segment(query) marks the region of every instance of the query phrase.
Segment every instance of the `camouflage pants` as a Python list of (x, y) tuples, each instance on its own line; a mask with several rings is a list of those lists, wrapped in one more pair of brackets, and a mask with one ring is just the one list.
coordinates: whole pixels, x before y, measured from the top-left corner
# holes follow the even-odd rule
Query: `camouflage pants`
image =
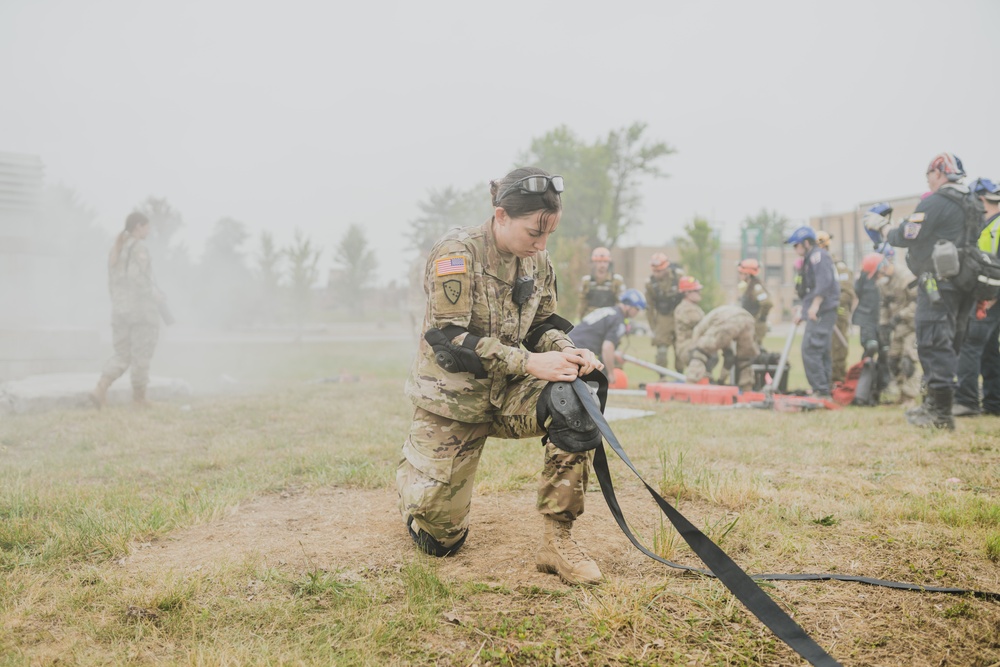
[(769, 329), (767, 322), (755, 321), (755, 328), (754, 339), (758, 346), (761, 347)]
[[(753, 384), (753, 374), (750, 367), (753, 361), (759, 354), (760, 350), (755, 340), (755, 324), (747, 313), (746, 317), (737, 317), (719, 326), (709, 327), (694, 343), (692, 350), (697, 349), (709, 355), (716, 353), (722, 354), (723, 350), (735, 344), (734, 362), (737, 369), (736, 383), (742, 391), (751, 391)], [(685, 371), (688, 381), (696, 382), (707, 375), (708, 370), (701, 360), (692, 358), (689, 362)], [(724, 367), (723, 376), (730, 370)]]
[[(849, 350), (836, 333), (832, 333), (831, 348), (832, 370), (831, 382), (836, 383), (843, 382), (846, 377), (847, 358)], [(843, 336), (843, 340), (849, 340), (850, 323), (849, 314), (842, 313), (843, 308), (838, 308), (835, 328), (840, 331)]]
[(668, 348), (675, 345), (675, 321), (673, 315), (657, 315), (655, 323), (652, 327), (652, 345), (657, 349), (655, 364), (666, 367), (667, 365), (667, 352)]
[[(397, 466), (397, 484), (401, 513), (405, 521), (412, 517), (415, 529), (420, 528), (446, 548), (458, 542), (467, 530), (475, 475), (483, 448), (488, 437), (515, 439), (543, 436), (545, 430), (539, 426), (535, 414), (537, 399), (546, 382), (531, 378), (525, 378), (510, 385), (502, 408), (486, 423), (468, 423), (456, 421), (416, 407), (408, 438), (403, 445), (403, 458)], [(544, 446), (544, 460), (538, 491), (537, 506), (540, 513), (571, 522), (584, 512), (584, 494), (588, 481), (589, 455), (566, 452), (549, 443)]]
[(112, 321), (112, 331), (114, 355), (104, 366), (102, 375), (113, 382), (131, 368), (130, 378), (133, 388), (142, 389), (148, 387), (150, 363), (158, 341), (159, 329), (159, 322), (136, 322), (120, 317), (114, 317)]
[(921, 376), (916, 370), (920, 368), (917, 350), (916, 335), (913, 327), (897, 327), (892, 336), (889, 349), (889, 360), (890, 366), (895, 372), (895, 380), (899, 390), (901, 402), (914, 399), (921, 394)]

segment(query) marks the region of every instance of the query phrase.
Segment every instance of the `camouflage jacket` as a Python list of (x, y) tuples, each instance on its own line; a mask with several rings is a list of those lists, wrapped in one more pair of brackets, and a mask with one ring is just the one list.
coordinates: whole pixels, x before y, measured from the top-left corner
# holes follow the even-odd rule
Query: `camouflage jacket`
[(850, 318), (853, 309), (856, 296), (854, 286), (854, 279), (853, 274), (844, 261), (835, 259), (834, 264), (836, 276), (841, 288), (838, 306), (838, 317), (841, 318), (845, 317)]
[[(421, 337), (416, 358), (405, 388), (406, 394), (416, 406), (438, 415), (468, 423), (491, 422), (493, 411), (501, 406), (511, 378), (526, 376), (529, 352), (520, 346), (529, 331), (556, 312), (556, 277), (547, 252), (541, 252), (532, 257), (518, 260), (515, 256), (501, 253), (497, 247), (490, 220), (481, 226), (455, 229), (446, 234), (430, 251), (423, 278), (427, 301), (422, 331), (454, 325), (482, 338), (474, 348), (489, 376), (480, 380), (465, 372), (450, 373), (437, 365), (432, 347)], [(561, 330), (551, 329), (542, 335), (532, 352), (543, 352), (573, 347), (572, 340)], [(531, 276), (535, 281), (528, 300), (519, 307), (512, 302), (512, 287), (518, 276)], [(461, 333), (451, 341), (459, 345), (467, 334)]]
[(599, 281), (591, 274), (585, 275), (582, 280), (580, 295), (580, 317), (581, 321), (588, 313), (598, 308), (615, 306), (626, 287), (624, 279), (620, 274), (611, 273), (603, 281)]
[(659, 316), (669, 316), (673, 314), (675, 309), (679, 304), (682, 298), (678, 291), (678, 283), (683, 274), (679, 268), (672, 266), (660, 277), (652, 275), (648, 278), (644, 289), (647, 302), (647, 317), (653, 327)]
[(150, 254), (146, 244), (140, 240), (130, 237), (123, 244), (116, 263), (108, 266), (108, 282), (114, 316), (127, 319), (134, 322), (159, 323), (159, 313), (155, 296), (155, 280), (153, 274)]
[(740, 283), (740, 305), (752, 315), (757, 322), (766, 322), (770, 311), (773, 307), (773, 303), (766, 289), (759, 279), (755, 276), (751, 276), (748, 280)]
[(694, 341), (692, 332), (705, 315), (702, 308), (688, 299), (683, 299), (673, 312), (675, 324), (675, 352), (676, 356), (686, 361), (686, 357), (692, 350)]
[[(754, 321), (747, 311), (740, 306), (734, 305), (722, 305), (708, 312), (695, 327), (692, 333), (693, 341), (696, 346), (705, 335), (713, 336), (720, 331), (733, 334), (725, 338), (731, 341), (741, 329), (745, 327), (752, 331), (754, 326)], [(703, 350), (707, 353), (717, 352), (719, 348)]]
[(893, 274), (885, 284), (880, 284), (881, 305), (879, 321), (880, 325), (890, 325), (903, 331), (913, 331), (917, 296), (917, 286), (908, 287), (915, 279), (912, 273), (902, 267), (897, 266)]

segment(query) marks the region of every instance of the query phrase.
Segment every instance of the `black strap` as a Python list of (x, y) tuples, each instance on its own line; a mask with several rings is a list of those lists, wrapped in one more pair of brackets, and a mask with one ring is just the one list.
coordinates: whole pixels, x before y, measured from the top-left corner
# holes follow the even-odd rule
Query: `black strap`
[(856, 582), (896, 589), (955, 594), (970, 594), (980, 598), (1000, 601), (1000, 594), (966, 589), (923, 586), (858, 576), (831, 574), (766, 574), (748, 575), (732, 559), (674, 508), (645, 481), (630, 460), (594, 401), (588, 398), (590, 393), (581, 379), (573, 381), (574, 389), (609, 445), (649, 491), (654, 500), (698, 557), (706, 564), (708, 570), (671, 562), (650, 551), (640, 543), (628, 527), (616, 498), (603, 445), (595, 450), (593, 467), (600, 483), (603, 495), (619, 527), (637, 549), (649, 557), (670, 567), (718, 578), (746, 607), (779, 638), (810, 663), (819, 667), (836, 666), (840, 664), (827, 653), (757, 585), (756, 581), (810, 581), (831, 580)]

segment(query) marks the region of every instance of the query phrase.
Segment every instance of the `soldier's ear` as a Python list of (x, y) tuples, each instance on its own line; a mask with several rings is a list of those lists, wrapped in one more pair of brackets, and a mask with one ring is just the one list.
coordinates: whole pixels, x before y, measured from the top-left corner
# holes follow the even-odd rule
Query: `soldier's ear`
[(495, 208), (494, 214), (494, 218), (498, 223), (502, 225), (506, 225), (509, 220), (509, 216), (504, 208), (499, 206)]

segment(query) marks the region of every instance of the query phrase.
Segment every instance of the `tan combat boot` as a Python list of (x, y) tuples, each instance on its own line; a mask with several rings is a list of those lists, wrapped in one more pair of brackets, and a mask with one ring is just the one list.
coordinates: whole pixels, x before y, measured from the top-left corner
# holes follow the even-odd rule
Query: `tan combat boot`
[(592, 585), (600, 582), (602, 575), (596, 563), (584, 551), (571, 535), (572, 522), (560, 521), (546, 514), (543, 518), (544, 524), (544, 531), (541, 548), (537, 554), (536, 563), (539, 571), (557, 574), (566, 583), (572, 585)]
[(151, 407), (155, 404), (146, 398), (146, 387), (133, 387), (133, 403), (134, 407), (143, 409)]
[(89, 395), (90, 400), (99, 411), (101, 409), (107, 405), (107, 393), (113, 381), (102, 374), (96, 387)]

